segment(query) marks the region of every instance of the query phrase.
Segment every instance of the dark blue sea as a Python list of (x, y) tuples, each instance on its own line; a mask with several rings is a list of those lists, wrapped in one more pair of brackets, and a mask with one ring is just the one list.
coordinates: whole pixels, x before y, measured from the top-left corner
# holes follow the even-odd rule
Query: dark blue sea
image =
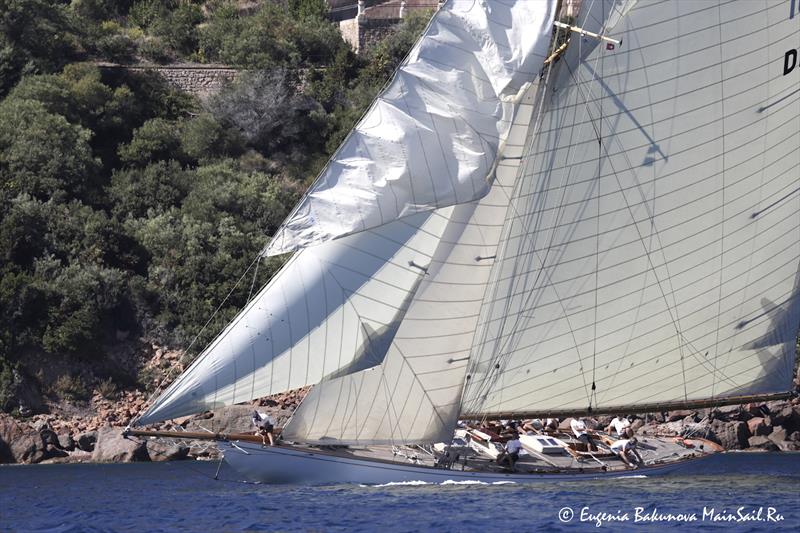
[(800, 454), (732, 454), (711, 457), (692, 474), (583, 482), (487, 485), (289, 486), (237, 482), (236, 472), (222, 468), (219, 481), (212, 480), (217, 464), (192, 462), (103, 465), (45, 465), (0, 467), (0, 531), (92, 532), (97, 531), (289, 531), (330, 532), (347, 531), (382, 532), (494, 532), (620, 530), (655, 531), (661, 530), (800, 531)]

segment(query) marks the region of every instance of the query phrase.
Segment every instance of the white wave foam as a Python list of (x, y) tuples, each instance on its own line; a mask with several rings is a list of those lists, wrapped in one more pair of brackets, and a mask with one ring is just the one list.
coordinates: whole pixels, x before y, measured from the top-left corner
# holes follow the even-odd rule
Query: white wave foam
[(488, 485), (488, 483), (482, 481), (476, 480), (447, 480), (443, 482), (442, 481), (441, 485)]
[(382, 484), (374, 485), (374, 487), (379, 487), (400, 486), (411, 486), (426, 485), (430, 483), (420, 480), (415, 481), (393, 482)]

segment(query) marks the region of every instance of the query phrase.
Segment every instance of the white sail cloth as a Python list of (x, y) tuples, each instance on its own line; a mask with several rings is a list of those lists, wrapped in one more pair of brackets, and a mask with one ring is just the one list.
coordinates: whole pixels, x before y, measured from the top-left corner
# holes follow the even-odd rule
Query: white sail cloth
[(472, 377), (465, 392), (464, 411), (484, 414), (620, 408), (634, 409), (639, 405), (789, 391), (800, 312), (800, 191), (798, 187), (800, 116), (798, 76), (784, 74), (784, 54), (797, 46), (800, 29), (786, 2), (637, 2), (630, 10), (631, 3), (587, 2), (577, 24), (600, 34), (609, 15), (617, 24), (609, 36), (623, 41), (621, 46), (576, 36), (561, 63), (545, 109), (542, 128), (529, 155), (510, 213), (470, 370)]
[(340, 147), (316, 181), (273, 238), (265, 254), (277, 255), (378, 226), (408, 215), (478, 199), (488, 192), (498, 151), (505, 140), (523, 87), (537, 75), (548, 48), (556, 0), (505, 0), (499, 1), (451, 0), (440, 9), (391, 82)]
[(481, 200), (434, 212), (447, 218), (448, 222), (428, 271), (413, 299), (381, 365), (316, 385), (296, 411), (282, 433), (285, 440), (324, 444), (353, 444), (428, 443), (449, 440), (460, 411), (460, 401), (473, 337), (516, 175), (534, 111), (535, 87), (531, 87), (520, 106), (498, 167), (497, 178), (489, 194)]
[(146, 424), (229, 405), (312, 384), (325, 378), (363, 369), (380, 363), (431, 258), (446, 224), (442, 217), (423, 213), (410, 218), (297, 253), (196, 360), (155, 402), (136, 423)]

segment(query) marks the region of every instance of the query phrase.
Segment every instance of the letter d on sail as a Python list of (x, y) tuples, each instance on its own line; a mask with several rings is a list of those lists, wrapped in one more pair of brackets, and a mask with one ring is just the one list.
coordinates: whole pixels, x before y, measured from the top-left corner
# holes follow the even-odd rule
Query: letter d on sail
[(791, 49), (786, 52), (784, 60), (784, 66), (783, 75), (789, 74), (795, 67), (797, 63), (798, 53), (797, 49)]

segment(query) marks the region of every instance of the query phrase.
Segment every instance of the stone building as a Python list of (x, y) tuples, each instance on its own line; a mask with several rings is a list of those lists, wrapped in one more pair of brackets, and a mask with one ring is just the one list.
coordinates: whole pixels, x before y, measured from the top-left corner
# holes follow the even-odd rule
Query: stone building
[(378, 41), (406, 16), (410, 13), (416, 11), (433, 11), (439, 8), (442, 2), (438, 0), (327, 0), (329, 8), (329, 18), (338, 23), (343, 38), (353, 49), (357, 53), (366, 49)]

